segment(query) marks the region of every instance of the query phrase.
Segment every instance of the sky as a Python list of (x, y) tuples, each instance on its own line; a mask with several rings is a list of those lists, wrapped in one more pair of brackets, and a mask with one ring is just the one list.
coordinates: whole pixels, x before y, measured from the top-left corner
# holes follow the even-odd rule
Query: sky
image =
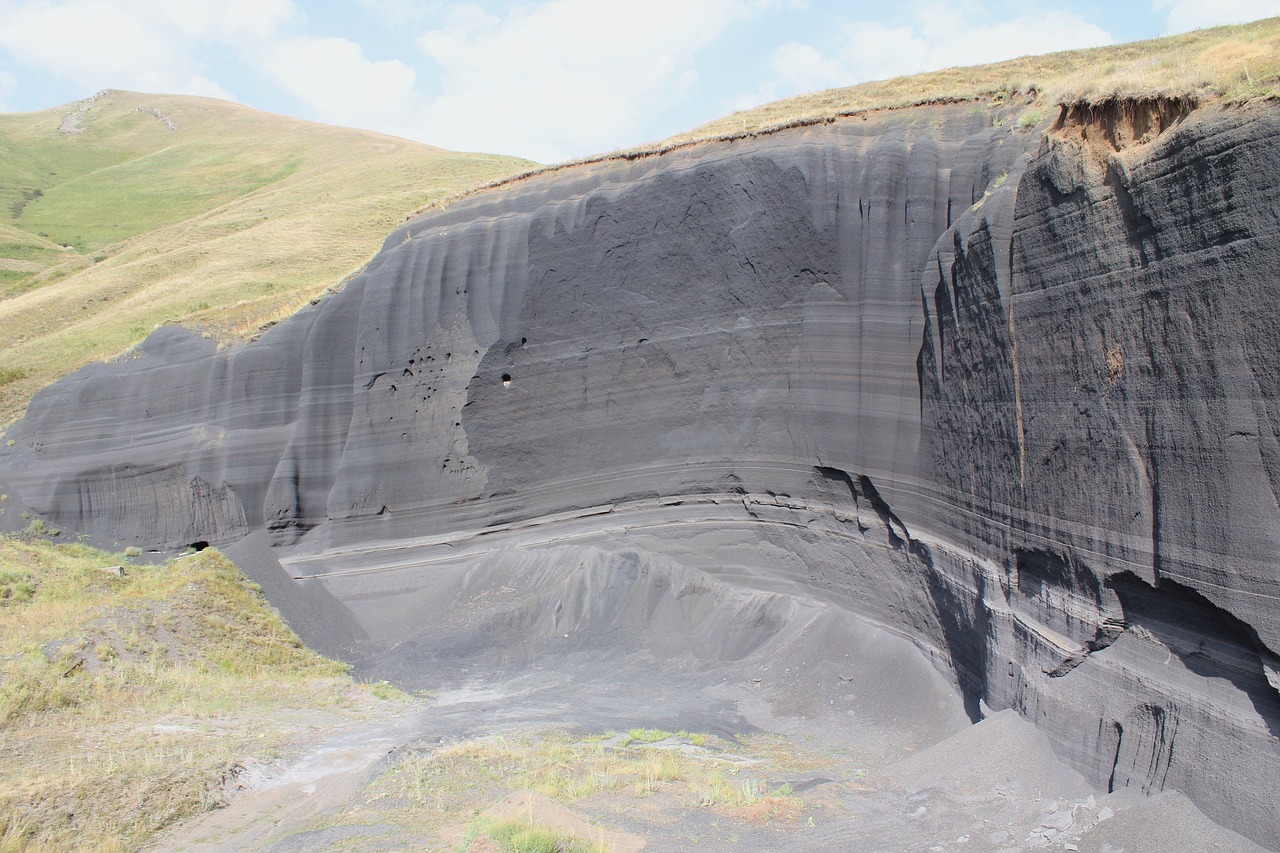
[(982, 64), (1023, 55), (1116, 43), (1280, 15), (1280, 0), (878, 0), (478, 0), (474, 2), (375, 0), (0, 0), (0, 113), (53, 108), (108, 88), (217, 97), (274, 113), (386, 133), (452, 149), (512, 154), (554, 162), (654, 141), (740, 109), (799, 93), (958, 65)]

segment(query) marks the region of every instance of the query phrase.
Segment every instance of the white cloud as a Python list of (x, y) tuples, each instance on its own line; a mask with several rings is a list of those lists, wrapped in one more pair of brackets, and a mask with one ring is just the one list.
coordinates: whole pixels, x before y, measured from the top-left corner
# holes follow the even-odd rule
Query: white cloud
[(391, 133), (412, 134), (416, 117), (424, 106), (415, 88), (416, 76), (414, 69), (397, 59), (376, 61), (366, 58), (360, 45), (342, 38), (298, 36), (281, 39), (264, 50), (259, 60), (263, 70), (273, 82), (306, 104), (313, 115), (323, 121), (357, 127), (378, 128)]
[(754, 0), (652, 0), (640, 6), (593, 0), (553, 0), (534, 6), (517, 6), (499, 18), (474, 4), (452, 6), (442, 25), (419, 36), (418, 45), (443, 70), (441, 92), (430, 101), (422, 136), (450, 147), (512, 151), (548, 162), (638, 142), (648, 118), (682, 98), (697, 82), (693, 56), (735, 23), (777, 2)]
[(235, 96), (215, 81), (209, 79), (198, 73), (190, 77), (176, 90), (168, 90), (169, 93), (175, 93), (214, 98), (230, 101), (238, 100)]
[(179, 58), (168, 43), (153, 29), (115, 5), (94, 0), (58, 4), (26, 3), (9, 12), (0, 31), (0, 45), (7, 49), (23, 64), (35, 66), (69, 78), (88, 87), (129, 84), (158, 76), (157, 68), (169, 69), (178, 64)]
[(268, 37), (295, 13), (291, 0), (188, 0), (181, 3), (159, 3), (146, 0), (68, 0), (47, 2), (12, 2), (0, 7), (0, 43), (20, 64), (71, 82), (87, 92), (109, 87), (204, 95), (229, 98), (229, 93), (205, 74), (193, 57), (199, 43), (215, 42), (239, 46)]
[(169, 23), (191, 40), (233, 42), (244, 39), (261, 40), (269, 38), (282, 26), (295, 18), (297, 13), (292, 0), (183, 0), (183, 2), (147, 3), (138, 4), (152, 10), (156, 20)]
[(1214, 0), (1210, 2), (1203, 0), (1154, 0), (1153, 11), (1166, 15), (1165, 33), (1179, 33), (1199, 28), (1228, 24), (1242, 23), (1258, 19), (1280, 15), (1280, 3), (1275, 0)]
[(414, 25), (427, 15), (428, 9), (419, 0), (357, 0), (359, 6), (371, 12), (390, 28), (397, 28)]
[[(769, 65), (777, 84), (787, 91), (798, 92), (825, 89), (849, 84), (849, 71), (841, 59), (825, 55), (812, 45), (791, 42), (778, 47), (772, 54)], [(889, 46), (893, 40), (888, 37), (878, 41), (874, 38), (867, 38), (868, 45), (850, 49), (863, 56), (866, 49), (873, 50), (881, 45)], [(911, 38), (909, 29), (896, 31), (880, 28), (884, 32), (877, 34), (883, 37), (905, 32), (907, 39)], [(863, 30), (858, 36), (872, 36), (869, 31)]]
[(996, 21), (976, 3), (912, 3), (910, 24), (895, 27), (874, 21), (852, 21), (835, 29), (832, 38), (823, 47), (793, 42), (778, 47), (769, 57), (770, 81), (757, 91), (738, 100), (739, 107), (819, 89), (836, 87), (949, 67), (982, 64), (1027, 55), (1112, 43), (1110, 33), (1069, 11), (1046, 9)]

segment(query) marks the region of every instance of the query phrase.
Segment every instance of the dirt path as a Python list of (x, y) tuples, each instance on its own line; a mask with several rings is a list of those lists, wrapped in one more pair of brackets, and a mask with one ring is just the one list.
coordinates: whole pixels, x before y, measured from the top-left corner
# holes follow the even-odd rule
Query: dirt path
[(152, 850), (216, 853), (273, 849), (275, 838), (345, 806), (368, 779), (380, 762), (412, 733), (412, 717), (400, 717), (350, 725), (306, 747), (300, 756), (282, 766), (253, 764), (243, 769), (231, 783), (230, 802), (225, 808), (209, 811), (183, 824), (148, 848)]

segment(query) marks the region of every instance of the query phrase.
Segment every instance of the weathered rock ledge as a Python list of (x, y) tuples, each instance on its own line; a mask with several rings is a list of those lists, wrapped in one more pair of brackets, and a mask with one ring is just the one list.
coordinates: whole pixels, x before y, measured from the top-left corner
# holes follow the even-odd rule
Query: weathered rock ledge
[(1232, 109), (1157, 102), (1069, 112), (1042, 135), (967, 103), (903, 110), (532, 177), (408, 222), (350, 286), (245, 346), (225, 352), (179, 328), (160, 329), (128, 360), (89, 368), (39, 394), (0, 460), (0, 485), (53, 524), (112, 541), (154, 547), (233, 543), (264, 530), (307, 603), (282, 584), (275, 596), (287, 613), (331, 604), (343, 622), (311, 625), (310, 640), (364, 656), (424, 635), (423, 610), (450, 568), (476, 561), (498, 567), (608, 532), (616, 560), (698, 563), (706, 572), (837, 603), (907, 636), (953, 675), (971, 714), (1013, 707), (1046, 731), (1058, 750), (1098, 784), (1184, 791), (1210, 816), (1266, 845), (1280, 837), (1280, 657), (1280, 207), (1280, 110), (1273, 103)]

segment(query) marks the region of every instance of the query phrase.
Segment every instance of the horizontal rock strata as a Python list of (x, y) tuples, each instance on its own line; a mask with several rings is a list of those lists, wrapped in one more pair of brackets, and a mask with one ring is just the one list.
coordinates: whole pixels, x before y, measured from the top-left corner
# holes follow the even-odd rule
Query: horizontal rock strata
[(989, 709), (1017, 708), (1095, 783), (1186, 792), (1207, 814), (1265, 844), (1280, 837), (1275, 769), (1280, 763), (1280, 504), (1280, 274), (1280, 111), (1273, 105), (1223, 108), (1153, 101), (1067, 111), (1044, 133), (1018, 127), (1013, 113), (962, 104), (872, 114), (750, 139), (559, 170), (475, 195), (406, 223), (356, 281), (247, 345), (223, 351), (185, 330), (165, 327), (118, 364), (93, 366), (43, 392), (13, 431), (0, 471), (5, 490), (54, 524), (128, 545), (228, 544), (265, 529), (283, 565), (351, 611), (365, 641), (383, 649), (422, 634), (412, 602), (432, 594), (437, 565), (594, 536), (638, 536), (640, 560), (674, 561), (835, 602), (911, 638), (953, 676), (973, 720)]

